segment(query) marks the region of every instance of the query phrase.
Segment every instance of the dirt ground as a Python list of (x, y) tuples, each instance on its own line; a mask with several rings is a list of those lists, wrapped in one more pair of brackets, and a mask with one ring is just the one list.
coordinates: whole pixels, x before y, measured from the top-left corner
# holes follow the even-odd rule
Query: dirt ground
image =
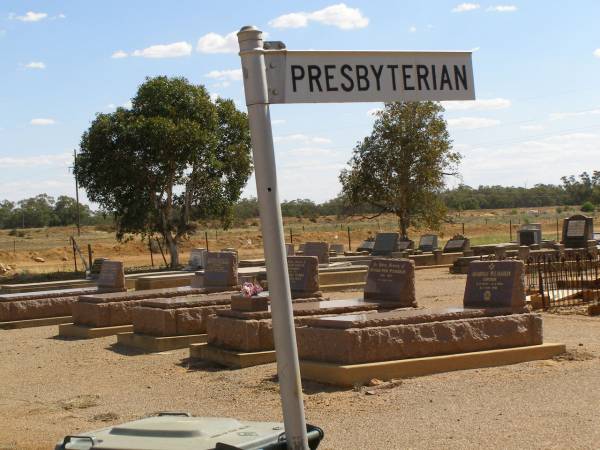
[[(398, 381), (372, 391), (336, 389), (313, 383), (304, 383), (307, 421), (325, 429), (326, 436), (321, 449), (471, 448), (598, 448), (600, 444), (600, 318), (566, 315), (544, 314), (545, 341), (567, 343), (568, 353), (561, 358), (495, 368), (454, 372)], [(0, 331), (0, 449), (51, 448), (63, 435), (87, 431), (145, 416), (163, 410), (188, 411), (195, 415), (230, 416), (253, 420), (282, 420), (274, 364), (234, 371), (208, 367), (187, 368), (186, 349), (152, 355), (127, 353), (112, 347), (116, 337), (87, 340), (57, 340), (57, 326), (33, 329)], [(448, 274), (446, 269), (417, 270), (417, 296), (421, 306), (461, 305), (465, 276)], [(347, 292), (329, 295), (336, 298), (358, 296)]]

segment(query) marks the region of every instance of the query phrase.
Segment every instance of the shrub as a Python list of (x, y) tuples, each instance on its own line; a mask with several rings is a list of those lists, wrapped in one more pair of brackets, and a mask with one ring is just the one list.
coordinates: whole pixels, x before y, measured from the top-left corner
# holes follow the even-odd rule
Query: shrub
[(594, 212), (595, 208), (593, 204), (591, 202), (587, 201), (581, 206), (580, 210), (584, 212)]

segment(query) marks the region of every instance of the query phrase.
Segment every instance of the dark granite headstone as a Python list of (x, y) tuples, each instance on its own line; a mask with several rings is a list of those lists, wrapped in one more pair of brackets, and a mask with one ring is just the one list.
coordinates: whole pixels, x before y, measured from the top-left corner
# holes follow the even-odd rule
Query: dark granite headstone
[(203, 278), (203, 287), (221, 287), (234, 286), (238, 284), (237, 275), (238, 264), (236, 254), (231, 252), (207, 252), (206, 257), (206, 266)]
[(438, 248), (438, 236), (431, 234), (421, 236), (419, 243), (418, 249), (424, 252), (431, 252)]
[(370, 240), (364, 240), (357, 248), (357, 252), (361, 252), (365, 251), (371, 253), (373, 249), (374, 245), (374, 241)]
[(378, 258), (372, 260), (367, 275), (364, 297), (365, 301), (377, 301), (388, 302), (392, 304), (396, 307), (407, 307), (416, 306), (414, 261), (404, 259), (398, 259)]
[(319, 291), (319, 262), (317, 256), (291, 256), (287, 258), (290, 287), (293, 296), (304, 295), (309, 296)]
[(506, 260), (504, 261), (474, 261), (470, 263), (468, 273), (463, 303), (465, 308), (488, 308), (509, 307), (518, 309), (525, 306), (524, 275), (524, 262), (515, 260)]
[(102, 263), (97, 283), (99, 290), (125, 290), (126, 288), (124, 274), (124, 266), (123, 262), (119, 261), (104, 260)]
[(443, 253), (455, 253), (462, 252), (466, 251), (470, 249), (470, 243), (469, 239), (460, 235), (455, 236), (446, 243), (443, 250)]
[(398, 250), (399, 233), (377, 233), (376, 236), (372, 252), (372, 256), (391, 256), (392, 253)]
[(536, 231), (538, 230), (518, 230), (518, 242), (520, 246), (528, 246), (537, 244), (541, 243), (537, 239), (538, 234)]
[(593, 218), (582, 215), (575, 215), (568, 218), (564, 219), (563, 223), (562, 238), (562, 242), (565, 246), (565, 248), (587, 248), (588, 244), (588, 240), (593, 240)]
[(326, 242), (306, 242), (305, 245), (303, 255), (306, 256), (317, 256), (320, 264), (329, 264), (329, 244)]
[(412, 240), (399, 240), (396, 247), (396, 251), (403, 251), (410, 250), (414, 249), (414, 241)]

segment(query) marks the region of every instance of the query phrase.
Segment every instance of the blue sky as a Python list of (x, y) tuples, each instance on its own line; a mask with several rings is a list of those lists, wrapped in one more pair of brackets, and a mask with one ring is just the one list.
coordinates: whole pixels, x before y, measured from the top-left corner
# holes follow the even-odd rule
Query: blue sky
[[(463, 154), (462, 181), (468, 185), (491, 184), (531, 186), (537, 183), (558, 183), (561, 176), (600, 169), (596, 162), (600, 153), (600, 1), (570, 1), (475, 2), (351, 1), (344, 3), (321, 1), (224, 1), (220, 2), (139, 0), (65, 1), (1, 1), (0, 8), (0, 199), (16, 200), (44, 192), (55, 196), (73, 193), (73, 180), (69, 170), (72, 152), (97, 112), (107, 112), (127, 103), (145, 77), (157, 75), (184, 76), (194, 83), (204, 84), (212, 94), (234, 99), (245, 110), (235, 39), (229, 34), (250, 23), (267, 32), (269, 39), (285, 41), (288, 49), (472, 50), (477, 101), (447, 104), (446, 116), (455, 148)], [(323, 201), (339, 193), (338, 172), (350, 158), (355, 143), (370, 132), (373, 119), (369, 113), (382, 105), (364, 104), (278, 105), (271, 107), (282, 199), (307, 198)], [(255, 193), (253, 178), (245, 190), (246, 197)], [(460, 181), (451, 179), (450, 187)]]

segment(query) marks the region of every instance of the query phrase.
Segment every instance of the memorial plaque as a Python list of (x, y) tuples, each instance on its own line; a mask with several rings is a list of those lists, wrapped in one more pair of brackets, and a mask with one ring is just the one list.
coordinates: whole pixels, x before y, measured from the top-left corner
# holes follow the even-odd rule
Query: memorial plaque
[(192, 269), (204, 268), (205, 260), (206, 249), (202, 248), (195, 248), (191, 250), (189, 261), (188, 264)]
[(203, 287), (221, 287), (234, 286), (238, 284), (237, 275), (237, 258), (235, 253), (229, 252), (207, 252), (206, 259), (206, 266), (203, 278)]
[(366, 251), (367, 252), (372, 252), (374, 245), (374, 241), (370, 240), (365, 240), (357, 247), (357, 251), (360, 252)]
[(446, 243), (443, 250), (444, 253), (450, 253), (463, 252), (470, 249), (470, 243), (469, 239), (462, 236), (455, 236)]
[(507, 261), (474, 261), (470, 262), (463, 303), (465, 308), (497, 308), (501, 307), (520, 308), (525, 307), (524, 274), (524, 262), (515, 260)]
[(421, 236), (419, 244), (418, 249), (424, 252), (431, 252), (438, 248), (438, 236), (430, 234)]
[(565, 219), (563, 220), (562, 241), (566, 248), (587, 248), (589, 240), (593, 240), (593, 218), (578, 214)]
[(320, 264), (329, 264), (329, 244), (325, 242), (307, 242), (305, 245), (303, 254), (306, 256), (317, 256)]
[(124, 267), (123, 262), (119, 261), (104, 260), (101, 265), (100, 274), (97, 282), (99, 290), (108, 289), (112, 290), (117, 289), (123, 290), (126, 288), (124, 274)]
[(406, 259), (394, 259), (380, 258), (378, 259), (373, 259), (368, 270), (366, 284), (364, 292), (364, 299), (367, 301), (373, 301), (378, 300), (392, 303), (397, 307), (407, 307), (416, 306), (414, 264), (414, 262)]
[(398, 251), (399, 233), (377, 233), (376, 235), (372, 253), (373, 256), (390, 256), (392, 252)]
[(290, 287), (292, 294), (304, 293), (309, 294), (317, 292), (319, 289), (319, 272), (318, 268), (319, 262), (318, 257), (314, 256), (291, 256), (287, 258)]

